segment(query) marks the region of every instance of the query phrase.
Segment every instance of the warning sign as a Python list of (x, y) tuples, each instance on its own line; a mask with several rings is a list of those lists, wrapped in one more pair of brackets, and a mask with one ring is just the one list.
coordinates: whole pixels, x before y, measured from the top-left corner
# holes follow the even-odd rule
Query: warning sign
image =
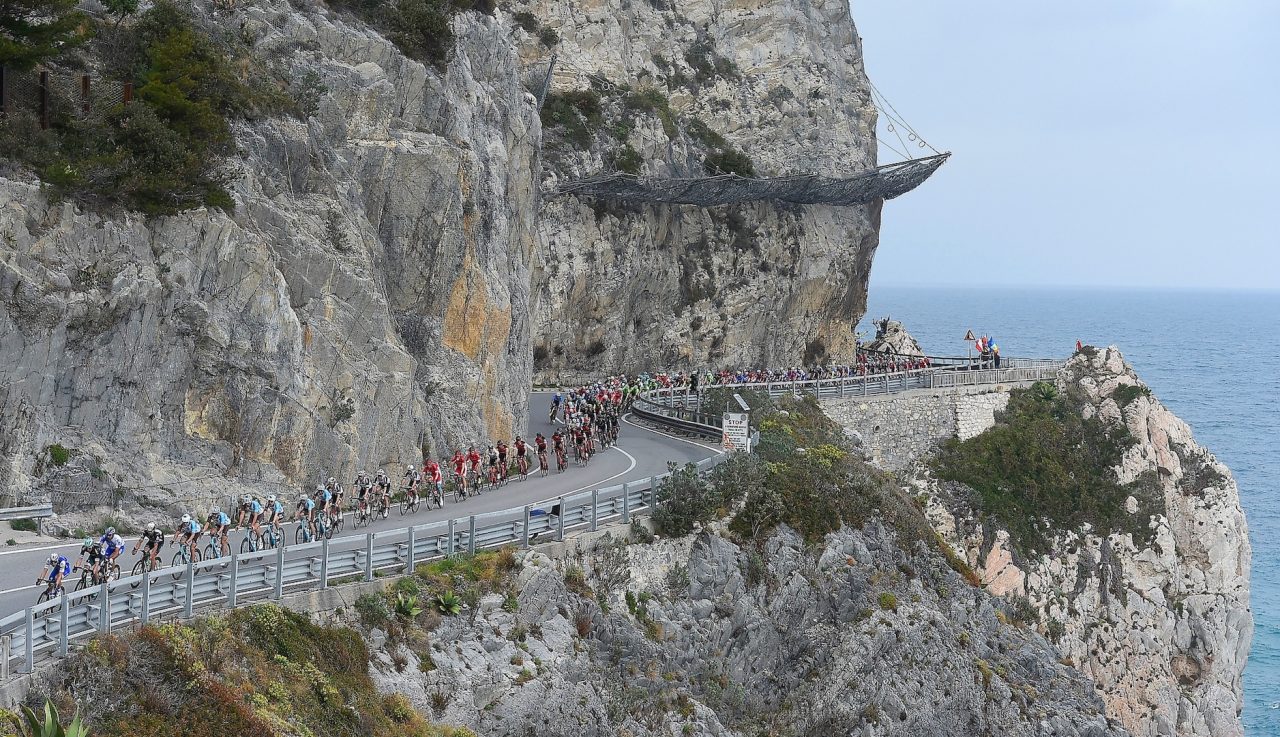
[(749, 415), (745, 413), (738, 413), (726, 412), (723, 416), (722, 426), (723, 432), (722, 446), (727, 450), (736, 450), (749, 451)]

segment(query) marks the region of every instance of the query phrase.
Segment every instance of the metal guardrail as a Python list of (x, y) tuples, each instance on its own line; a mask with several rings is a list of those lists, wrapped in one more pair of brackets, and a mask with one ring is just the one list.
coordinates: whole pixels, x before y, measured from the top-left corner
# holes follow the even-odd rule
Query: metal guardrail
[(44, 518), (53, 516), (53, 508), (52, 504), (37, 505), (0, 509), (0, 521), (7, 521), (19, 519)]
[[(789, 395), (811, 394), (822, 400), (888, 395), (915, 389), (929, 389), (1002, 384), (1054, 379), (1065, 362), (1054, 359), (1003, 359), (998, 369), (979, 362), (960, 358), (961, 364), (886, 373), (811, 380), (707, 385), (704, 390), (726, 388), (742, 391), (761, 391), (773, 398)], [(702, 411), (700, 394), (684, 389), (669, 388), (649, 391), (637, 397), (631, 409), (638, 415), (691, 433), (720, 438), (721, 415)]]
[[(617, 519), (627, 524), (633, 515), (653, 508), (655, 490), (668, 472), (650, 478), (557, 497), (531, 505), (391, 530), (281, 547), (160, 569), (144, 575), (130, 576), (64, 595), (0, 619), (0, 674), (33, 672), (37, 658), (66, 655), (73, 644), (92, 635), (163, 617), (189, 618), (202, 609), (281, 599), (286, 593), (329, 588), (334, 582), (356, 580), (372, 581), (379, 572), (411, 572), (417, 564), (457, 554), (514, 544), (524, 547), (536, 538), (550, 535), (561, 541), (569, 530), (596, 530), (600, 524)], [(695, 464), (703, 472), (729, 459), (729, 454), (719, 454)]]

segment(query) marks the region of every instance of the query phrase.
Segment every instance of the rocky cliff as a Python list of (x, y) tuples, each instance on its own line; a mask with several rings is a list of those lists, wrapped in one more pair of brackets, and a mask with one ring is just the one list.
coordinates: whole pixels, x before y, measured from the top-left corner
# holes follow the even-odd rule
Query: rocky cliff
[[(1136, 735), (1240, 735), (1241, 679), (1253, 631), (1249, 597), (1250, 546), (1237, 488), (1229, 470), (1194, 441), (1190, 428), (1157, 400), (1115, 349), (1085, 348), (1061, 372), (1056, 389), (1077, 412), (1126, 438), (1127, 444), (1112, 470), (1123, 509), (1117, 523), (1094, 497), (1079, 500), (1081, 518), (1095, 517), (1093, 524), (1060, 525), (1047, 521), (1031, 523), (1048, 539), (1044, 546), (1027, 545), (1025, 531), (1002, 523), (1020, 496), (1000, 491), (1003, 509), (965, 484), (940, 481), (932, 466), (919, 462), (929, 443), (908, 444), (915, 459), (886, 454), (903, 473), (937, 531), (971, 564), (988, 591), (1008, 598), (1055, 643), (1065, 659), (1096, 682), (1109, 714)], [(964, 439), (980, 438), (977, 431), (999, 426), (1010, 395), (1005, 391), (971, 397), (915, 397), (895, 401), (915, 441), (959, 432)], [(961, 408), (978, 403), (988, 406), (982, 428), (955, 419)], [(877, 424), (889, 423), (892, 408), (878, 407)], [(1002, 450), (1032, 462), (1021, 447)], [(866, 433), (866, 423), (845, 418), (847, 424)], [(868, 414), (850, 406), (844, 414)]]
[[(840, 0), (794, 0), (729, 4), (570, 0), (514, 4), (560, 37), (548, 104), (587, 99), (590, 115), (569, 114), (567, 122), (545, 116), (544, 188), (603, 171), (626, 171), (654, 177), (700, 177), (745, 164), (758, 176), (819, 173), (840, 177), (875, 166), (875, 113), (848, 4)], [(854, 328), (863, 311), (872, 257), (878, 242), (880, 205), (851, 207), (752, 205), (706, 208), (593, 201), (566, 196), (545, 200), (538, 222), (532, 310), (538, 378), (709, 365), (789, 365), (852, 352)], [(519, 32), (521, 57), (541, 64), (551, 55), (534, 34)]]
[[(719, 362), (792, 363), (850, 349), (876, 243), (879, 207), (630, 207), (566, 197), (545, 200), (540, 193), (574, 177), (621, 169), (675, 177), (752, 166), (758, 174), (859, 172), (874, 163), (874, 114), (847, 5), (837, 0), (738, 5), (642, 3), (532, 3), (453, 13), (447, 63), (417, 62), (347, 9), (364, 5), (269, 1), (250, 4), (194, 4), (200, 27), (238, 29), (236, 39), (284, 80), (304, 80), (316, 101), (305, 115), (238, 122), (230, 187), (234, 211), (200, 209), (158, 218), (52, 200), (31, 173), (5, 166), (0, 186), (0, 485), (12, 496), (122, 489), (154, 501), (205, 502), (245, 485), (264, 493), (367, 467), (418, 461), (434, 448), (510, 434), (524, 422), (533, 363), (543, 377)], [(542, 114), (536, 105), (553, 46), (559, 61)], [(567, 99), (585, 104), (589, 114), (563, 115)]]

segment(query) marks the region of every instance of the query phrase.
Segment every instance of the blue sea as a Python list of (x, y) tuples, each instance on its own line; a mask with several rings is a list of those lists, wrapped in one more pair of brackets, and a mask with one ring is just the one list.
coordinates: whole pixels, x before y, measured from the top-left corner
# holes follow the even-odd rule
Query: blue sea
[(1078, 339), (1097, 346), (1116, 344), (1157, 396), (1192, 427), (1197, 440), (1231, 468), (1237, 479), (1248, 521), (1252, 550), (1251, 604), (1255, 619), (1254, 639), (1244, 681), (1245, 699), (1243, 718), (1247, 735), (1254, 737), (1280, 735), (1280, 290), (1258, 292), (1052, 289), (878, 287), (872, 283), (866, 317), (860, 329), (874, 335), (871, 320), (888, 315), (900, 320), (931, 355), (964, 355), (966, 331), (994, 336), (1003, 356), (1068, 357)]

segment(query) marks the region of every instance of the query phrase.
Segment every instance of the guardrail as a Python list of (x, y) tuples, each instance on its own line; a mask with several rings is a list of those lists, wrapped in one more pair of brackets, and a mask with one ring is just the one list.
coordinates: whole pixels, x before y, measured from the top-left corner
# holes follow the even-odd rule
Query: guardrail
[(8, 508), (0, 509), (0, 521), (8, 521), (20, 519), (36, 519), (45, 518), (53, 516), (53, 509), (52, 504), (42, 504), (29, 506)]
[[(772, 398), (788, 395), (811, 394), (822, 400), (887, 395), (915, 389), (928, 389), (1002, 384), (1054, 379), (1065, 362), (1054, 359), (1025, 359), (1003, 359), (998, 369), (975, 360), (962, 365), (924, 368), (904, 371), (824, 379), (734, 384), (714, 384), (704, 387), (703, 391), (719, 388), (765, 392)], [(632, 409), (638, 415), (691, 433), (714, 437), (720, 437), (721, 416), (713, 412), (704, 412), (701, 403), (702, 392), (692, 392), (685, 388), (666, 388), (645, 392), (634, 401)]]
[[(524, 547), (545, 534), (562, 541), (567, 530), (596, 530), (599, 524), (616, 519), (628, 524), (632, 515), (652, 509), (655, 490), (668, 472), (640, 480), (548, 499), (536, 504), (390, 530), (280, 547), (159, 569), (144, 575), (129, 576), (61, 596), (0, 619), (0, 674), (13, 672), (31, 673), (39, 657), (66, 655), (72, 644), (89, 636), (162, 617), (190, 618), (197, 610), (279, 599), (287, 593), (325, 589), (337, 582), (372, 580), (381, 572), (410, 572), (420, 563), (462, 553), (514, 544)], [(703, 472), (725, 461), (730, 456), (721, 453), (696, 463)]]

